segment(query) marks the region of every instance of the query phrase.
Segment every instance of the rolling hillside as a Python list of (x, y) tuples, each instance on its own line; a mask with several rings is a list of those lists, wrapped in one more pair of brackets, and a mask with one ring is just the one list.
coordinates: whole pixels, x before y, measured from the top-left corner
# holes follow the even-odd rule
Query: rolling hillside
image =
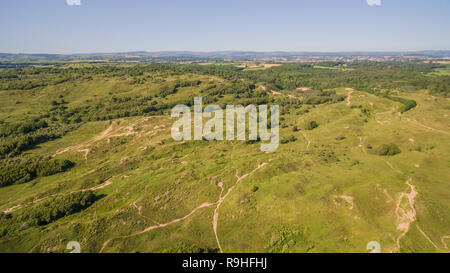
[[(448, 252), (450, 243), (450, 122), (449, 75), (433, 73), (437, 68), (425, 63), (350, 63), (340, 70), (341, 64), (287, 64), (256, 69), (243, 69), (234, 65), (90, 64), (70, 62), (58, 66), (46, 65), (0, 70), (0, 146), (1, 150), (0, 185), (0, 252), (68, 252), (66, 246), (69, 241), (80, 241), (82, 252), (368, 252), (366, 246), (371, 241), (380, 242), (382, 252)], [(261, 152), (259, 141), (173, 141), (170, 128), (176, 119), (170, 116), (170, 109), (177, 104), (192, 105), (194, 96), (203, 96), (203, 105), (272, 104), (280, 105), (280, 146), (275, 152)]]

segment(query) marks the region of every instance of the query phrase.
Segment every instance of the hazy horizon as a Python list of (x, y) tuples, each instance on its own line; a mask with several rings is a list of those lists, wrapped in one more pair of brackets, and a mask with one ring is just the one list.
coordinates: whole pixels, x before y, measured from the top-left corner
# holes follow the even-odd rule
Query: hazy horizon
[(337, 54), (340, 53), (408, 53), (425, 52), (429, 52), (450, 51), (450, 49), (422, 49), (420, 50), (379, 50), (367, 51), (363, 50), (341, 51), (296, 51), (274, 50), (269, 51), (259, 50), (213, 50), (209, 51), (191, 50), (160, 50), (156, 51), (140, 50), (121, 51), (87, 52), (70, 52), (66, 53), (48, 52), (0, 52), (0, 54), (17, 54), (38, 55), (42, 54), (51, 55), (80, 55), (103, 54), (117, 54), (136, 53), (140, 52), (147, 53), (179, 53), (183, 52), (192, 53), (208, 53), (231, 52), (245, 52), (268, 53), (303, 53), (301, 54), (310, 53), (316, 54), (325, 53)]

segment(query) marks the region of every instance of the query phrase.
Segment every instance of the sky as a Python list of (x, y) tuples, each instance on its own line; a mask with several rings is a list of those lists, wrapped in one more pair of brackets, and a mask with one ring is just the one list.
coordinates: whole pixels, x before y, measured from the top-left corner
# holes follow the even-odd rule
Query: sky
[(0, 0), (0, 52), (9, 53), (87, 53), (141, 51), (221, 51), (228, 50), (251, 51), (391, 51), (450, 50), (450, 0), (445, 0)]

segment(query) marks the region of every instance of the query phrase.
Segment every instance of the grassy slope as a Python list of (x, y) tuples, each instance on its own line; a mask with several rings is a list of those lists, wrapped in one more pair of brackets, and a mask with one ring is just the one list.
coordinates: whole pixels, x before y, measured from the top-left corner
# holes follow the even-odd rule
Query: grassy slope
[[(158, 252), (175, 248), (180, 242), (214, 251), (218, 250), (212, 224), (215, 205), (222, 193), (216, 182), (223, 182), (225, 191), (237, 182), (236, 175), (248, 174), (224, 200), (219, 210), (218, 236), (224, 252), (261, 252), (265, 251), (288, 252), (365, 252), (368, 241), (380, 241), (383, 251), (447, 251), (440, 239), (450, 233), (449, 171), (448, 118), (450, 102), (444, 98), (432, 97), (426, 91), (398, 94), (416, 100), (419, 106), (401, 116), (394, 109), (400, 104), (358, 91), (353, 91), (350, 105), (345, 102), (309, 107), (309, 112), (302, 115), (292, 112), (284, 116), (287, 127), (281, 129), (281, 138), (294, 134), (298, 141), (282, 145), (274, 153), (259, 152), (259, 144), (246, 144), (240, 141), (175, 143), (170, 136), (171, 117), (137, 117), (87, 123), (60, 139), (43, 144), (29, 153), (50, 155), (69, 147), (74, 148), (55, 157), (73, 160), (78, 164), (67, 172), (37, 179), (29, 183), (0, 188), (0, 209), (4, 210), (20, 204), (24, 207), (50, 195), (63, 194), (100, 185), (106, 181), (113, 182), (96, 191), (106, 196), (84, 211), (61, 219), (44, 227), (27, 229), (12, 237), (0, 238), (0, 251), (64, 251), (68, 241), (80, 241), (84, 252), (113, 251), (136, 252)], [(61, 94), (74, 106), (111, 91), (126, 95), (153, 94), (154, 86), (134, 87), (119, 79), (104, 78), (79, 82), (73, 87), (68, 83), (28, 91), (0, 92), (7, 102), (0, 107), (1, 118), (12, 120), (28, 111), (39, 109), (43, 103)], [(410, 189), (405, 182), (410, 178), (418, 193), (414, 207), (418, 217), (411, 225), (410, 230), (400, 241), (400, 249), (396, 249), (396, 239), (402, 234), (397, 229), (396, 204), (402, 192), (408, 193)], [(403, 152), (393, 157), (379, 157), (366, 148), (368, 143), (375, 148), (382, 144), (396, 142)], [(316, 120), (320, 126), (313, 130), (291, 131), (294, 124), (303, 129), (308, 120)], [(168, 98), (199, 93), (197, 88), (185, 88)], [(139, 234), (149, 227), (188, 216), (183, 220)], [(369, 117), (351, 105), (361, 105), (369, 110)], [(197, 210), (189, 214), (202, 203), (214, 204)], [(250, 174), (263, 161), (269, 164)], [(83, 149), (89, 149), (86, 160)], [(408, 206), (402, 202), (401, 206), (408, 211)], [(304, 134), (311, 142), (308, 147)], [(252, 191), (255, 185), (260, 189)]]

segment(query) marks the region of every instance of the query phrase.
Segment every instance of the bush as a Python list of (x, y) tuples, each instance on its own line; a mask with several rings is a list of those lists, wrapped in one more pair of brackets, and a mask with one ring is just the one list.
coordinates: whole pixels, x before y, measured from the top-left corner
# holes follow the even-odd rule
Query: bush
[(52, 175), (57, 173), (62, 172), (69, 168), (73, 167), (74, 163), (68, 160), (54, 159), (49, 158), (51, 157), (29, 157), (25, 158), (21, 158), (7, 159), (0, 161), (0, 187), (4, 187), (10, 185), (24, 183), (33, 180), (34, 178)]
[[(12, 136), (0, 139), (0, 159), (7, 157), (12, 157), (21, 154), (22, 152), (32, 148), (36, 145), (42, 143), (59, 138), (67, 133), (72, 130), (80, 126), (80, 124), (75, 124), (73, 125), (69, 125), (54, 127), (49, 127), (41, 128), (37, 131), (25, 134), (14, 132), (15, 133), (7, 132)], [(27, 126), (19, 128), (28, 128)], [(26, 131), (29, 129), (22, 129)]]
[(313, 129), (318, 127), (319, 126), (316, 121), (313, 120), (308, 122), (307, 123), (305, 127), (306, 130), (313, 130)]
[(42, 202), (25, 211), (21, 216), (20, 214), (19, 220), (23, 222), (28, 220), (31, 225), (40, 225), (38, 226), (46, 225), (57, 220), (61, 218), (81, 211), (92, 205), (95, 201), (100, 198), (90, 191), (84, 192), (78, 192), (67, 195), (62, 196), (58, 196)]
[(287, 144), (287, 143), (296, 141), (298, 139), (294, 136), (292, 135), (287, 138), (283, 138), (280, 142), (282, 144)]
[(386, 156), (390, 156), (395, 155), (401, 152), (401, 151), (397, 145), (393, 143), (389, 143), (391, 144), (382, 144), (376, 151), (377, 154), (379, 155)]
[(417, 106), (417, 105), (416, 101), (408, 99), (406, 99), (398, 97), (392, 97), (388, 96), (388, 98), (394, 101), (399, 102), (403, 104), (399, 109), (401, 113), (403, 113)]
[(169, 247), (169, 248), (163, 250), (162, 253), (200, 253), (211, 252), (207, 249), (205, 249), (198, 246), (194, 244), (188, 244), (181, 242), (179, 243), (173, 247)]

